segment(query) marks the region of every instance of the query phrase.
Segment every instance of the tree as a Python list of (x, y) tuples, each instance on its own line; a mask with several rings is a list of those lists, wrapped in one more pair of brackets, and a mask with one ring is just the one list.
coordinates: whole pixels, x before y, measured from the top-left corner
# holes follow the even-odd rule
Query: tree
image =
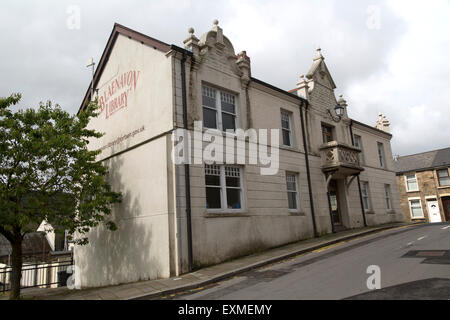
[(41, 103), (38, 109), (31, 109), (12, 111), (12, 107), (20, 101), (21, 94), (13, 94), (7, 98), (0, 98), (0, 233), (10, 242), (12, 249), (12, 270), (10, 299), (19, 299), (22, 268), (22, 244), (25, 234), (36, 231), (42, 220), (67, 232), (70, 240), (79, 245), (88, 244), (87, 231), (103, 222), (109, 230), (115, 230), (116, 226), (109, 218), (113, 204), (121, 201), (121, 193), (113, 192), (107, 180), (108, 170), (102, 163), (95, 160), (100, 151), (88, 150), (89, 140), (101, 137), (101, 133), (87, 128), (90, 119), (98, 115), (98, 106), (96, 102), (90, 104), (84, 111), (77, 115), (71, 115), (49, 101), (45, 104)]

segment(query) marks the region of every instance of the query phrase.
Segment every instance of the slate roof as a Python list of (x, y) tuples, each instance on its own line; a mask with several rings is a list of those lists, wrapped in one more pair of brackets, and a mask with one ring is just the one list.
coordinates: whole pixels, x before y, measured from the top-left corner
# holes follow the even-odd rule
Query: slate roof
[(427, 152), (404, 156), (398, 157), (398, 161), (394, 161), (394, 165), (396, 173), (401, 173), (411, 171), (419, 171), (421, 170), (437, 168), (437, 167), (450, 166), (450, 147), (442, 149)]
[[(42, 233), (38, 232), (34, 232), (25, 235), (22, 245), (23, 255), (29, 255), (42, 254), (43, 248), (47, 254), (51, 251), (50, 245)], [(11, 247), (9, 241), (2, 235), (0, 235), (0, 257), (7, 256), (11, 251)]]

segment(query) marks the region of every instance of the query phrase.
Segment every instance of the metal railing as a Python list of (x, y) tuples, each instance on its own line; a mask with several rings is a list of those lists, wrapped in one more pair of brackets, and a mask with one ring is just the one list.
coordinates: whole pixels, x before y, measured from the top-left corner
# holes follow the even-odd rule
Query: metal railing
[[(36, 263), (34, 264), (24, 263), (22, 268), (21, 289), (38, 287), (43, 288), (52, 288), (66, 286), (67, 279), (71, 274), (67, 273), (67, 269), (74, 264), (72, 257), (70, 260), (53, 262)], [(12, 266), (5, 266), (0, 268), (0, 292), (3, 292), (11, 290)]]

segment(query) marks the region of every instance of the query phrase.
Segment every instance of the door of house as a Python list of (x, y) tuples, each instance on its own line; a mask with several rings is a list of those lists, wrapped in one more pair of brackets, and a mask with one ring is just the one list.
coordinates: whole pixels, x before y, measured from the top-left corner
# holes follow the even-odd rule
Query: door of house
[(433, 223), (438, 222), (442, 222), (442, 221), (437, 200), (435, 199), (429, 199), (431, 200), (427, 200), (428, 213), (429, 217), (429, 222)]
[(342, 225), (342, 221), (339, 208), (339, 203), (338, 190), (336, 180), (331, 180), (329, 184), (329, 192), (331, 209), (332, 221), (334, 225)]
[(445, 217), (446, 221), (450, 221), (450, 197), (444, 197), (446, 198), (442, 198), (442, 202), (444, 210)]

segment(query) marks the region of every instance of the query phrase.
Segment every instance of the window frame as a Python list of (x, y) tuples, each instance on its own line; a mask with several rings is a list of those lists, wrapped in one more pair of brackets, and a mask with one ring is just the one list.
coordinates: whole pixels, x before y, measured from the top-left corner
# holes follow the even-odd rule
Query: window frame
[[(405, 187), (407, 192), (418, 192), (419, 190), (419, 186), (417, 177), (416, 173), (412, 174), (405, 174)], [(414, 179), (416, 183), (417, 187), (418, 188), (414, 190), (410, 190), (408, 186), (408, 176), (411, 176), (414, 175)]]
[[(330, 125), (325, 123), (321, 123), (322, 142), (323, 144), (328, 143), (332, 141), (334, 141), (334, 127)], [(329, 141), (325, 141), (325, 139), (324, 139), (326, 135), (325, 136), (324, 128), (329, 128), (330, 130), (330, 136), (331, 140)]]
[[(238, 100), (238, 95), (229, 91), (224, 90), (207, 84), (202, 84), (201, 88), (202, 98), (202, 124), (205, 129), (216, 130), (223, 132), (233, 131), (234, 132), (239, 129)], [(215, 91), (215, 108), (210, 107), (203, 104), (203, 92), (204, 88), (211, 89)], [(204, 108), (215, 111), (216, 115), (216, 128), (206, 127), (204, 121)], [(222, 110), (222, 94), (233, 96), (234, 100), (235, 113), (234, 114), (228, 111)], [(223, 113), (230, 115), (234, 117), (234, 126), (235, 130), (229, 129), (223, 130)]]
[(366, 191), (367, 203), (367, 208), (364, 208), (364, 211), (367, 212), (371, 211), (372, 209), (370, 193), (369, 181), (361, 181), (361, 194), (363, 201), (363, 207), (364, 205), (364, 197), (365, 199), (364, 192), (362, 191)]
[[(281, 109), (280, 112), (281, 123), (281, 127), (282, 135), (281, 134), (282, 145), (286, 147), (293, 147), (293, 137), (292, 118), (292, 113), (283, 109)], [(283, 131), (288, 131), (289, 135), (289, 143), (288, 145), (284, 143), (284, 138)], [(287, 129), (283, 127), (283, 115), (287, 116), (289, 128)]]
[[(408, 200), (410, 215), (411, 219), (423, 219), (425, 218), (422, 203), (420, 198), (408, 198)], [(414, 217), (412, 211), (412, 207), (411, 202), (414, 201), (418, 201), (421, 210), (422, 216), (418, 217)]]
[(362, 151), (359, 153), (359, 157), (360, 165), (363, 165), (365, 162), (364, 156), (364, 152), (362, 138), (360, 135), (354, 134), (354, 138), (355, 146), (357, 147)]
[(390, 184), (385, 184), (384, 187), (385, 193), (386, 207), (388, 211), (393, 210), (392, 203), (392, 197), (391, 188)]
[[(385, 155), (384, 144), (382, 142), (378, 142), (377, 140), (377, 148), (378, 152), (379, 164), (381, 168), (386, 168), (386, 159)], [(381, 146), (381, 150), (380, 148)]]
[[(295, 213), (300, 212), (301, 208), (300, 204), (299, 187), (299, 174), (295, 172), (291, 172), (287, 171), (286, 170), (285, 175), (286, 191), (288, 203), (288, 208), (289, 212), (293, 212)], [(295, 193), (296, 207), (297, 208), (290, 208), (289, 205), (289, 193)], [(291, 190), (288, 189), (288, 176), (290, 176), (294, 177), (295, 181), (295, 191)]]
[[(448, 168), (443, 168), (439, 169), (436, 169), (436, 175), (438, 182), (439, 187), (450, 187), (450, 174)], [(449, 180), (449, 184), (445, 185), (442, 185), (439, 174), (440, 171), (446, 171), (448, 175), (442, 178), (447, 178)]]
[[(207, 203), (206, 188), (211, 187), (215, 187), (220, 189), (220, 193), (221, 199), (220, 198), (221, 208), (208, 208), (205, 206), (207, 213), (239, 213), (245, 211), (243, 174), (243, 168), (239, 166), (222, 164), (210, 164), (212, 165), (205, 164), (204, 169), (205, 193), (205, 205)], [(214, 186), (206, 185), (206, 172), (207, 166), (215, 166), (219, 167), (220, 173), (220, 186)], [(226, 167), (229, 167), (239, 169), (239, 187), (232, 187), (226, 185)], [(227, 199), (227, 189), (238, 189), (240, 192), (240, 208), (235, 209), (231, 208), (228, 208)]]

